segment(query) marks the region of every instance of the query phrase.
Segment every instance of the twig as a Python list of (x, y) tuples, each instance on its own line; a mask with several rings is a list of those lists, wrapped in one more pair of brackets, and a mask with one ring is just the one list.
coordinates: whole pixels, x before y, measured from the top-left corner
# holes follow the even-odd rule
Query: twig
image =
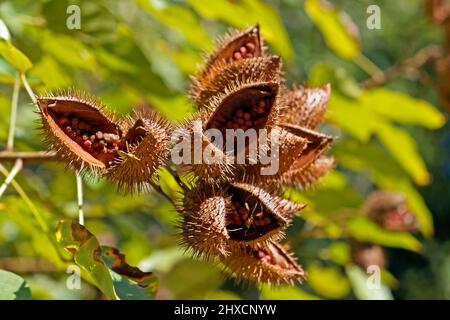
[(436, 45), (432, 45), (419, 50), (414, 56), (404, 60), (399, 65), (391, 67), (382, 72), (382, 76), (377, 79), (373, 78), (367, 80), (362, 83), (362, 87), (369, 88), (376, 87), (384, 84), (392, 79), (396, 77), (403, 76), (407, 78), (416, 78), (421, 75), (419, 69), (426, 63), (430, 60), (437, 59), (442, 56), (442, 52), (440, 48)]
[(166, 194), (162, 189), (160, 186), (155, 183), (151, 181), (150, 183), (151, 185), (155, 190), (156, 191), (170, 202), (175, 207), (177, 207), (173, 199)]
[(182, 181), (180, 177), (176, 171), (172, 169), (172, 168), (169, 163), (166, 167), (166, 168), (168, 171), (176, 181), (183, 190), (184, 190), (188, 189), (187, 185)]
[(37, 106), (37, 101), (36, 96), (32, 90), (25, 76), (25, 74), (21, 73), (20, 76), (21, 80), (24, 85), (25, 88), (33, 103)]
[(56, 153), (52, 151), (48, 152), (46, 151), (24, 152), (1, 151), (0, 152), (0, 162), (12, 162), (18, 160), (16, 159), (21, 159), (25, 162), (38, 162), (36, 163), (51, 161), (57, 161)]
[(23, 167), (23, 162), (21, 159), (17, 159), (12, 169), (6, 177), (5, 181), (4, 182), (0, 187), (0, 197), (2, 196), (8, 186), (14, 178), (21, 170)]
[[(20, 196), (25, 202), (34, 216), (37, 222), (41, 228), (43, 232), (48, 232), (49, 229), (43, 217), (37, 209), (32, 201), (28, 196), (26, 193), (18, 183), (13, 179), (10, 182)], [(9, 177), (10, 173), (4, 166), (0, 164), (0, 171), (5, 177)]]
[(16, 123), (17, 110), (20, 87), (20, 80), (16, 77), (13, 89), (11, 104), (11, 108), (9, 128), (8, 138), (6, 148), (7, 151), (12, 151), (13, 149), (15, 131)]
[(18, 273), (53, 272), (57, 271), (55, 265), (48, 260), (40, 258), (30, 257), (7, 257), (3, 258), (0, 258), (0, 269), (4, 269), (12, 271)]
[(382, 70), (368, 58), (362, 54), (361, 54), (352, 60), (356, 63), (356, 64), (368, 74), (371, 76), (374, 81), (383, 81), (384, 77), (384, 74)]
[(83, 202), (83, 183), (82, 178), (79, 171), (77, 169), (76, 173), (77, 191), (78, 203), (79, 223), (80, 225), (84, 225), (84, 221)]

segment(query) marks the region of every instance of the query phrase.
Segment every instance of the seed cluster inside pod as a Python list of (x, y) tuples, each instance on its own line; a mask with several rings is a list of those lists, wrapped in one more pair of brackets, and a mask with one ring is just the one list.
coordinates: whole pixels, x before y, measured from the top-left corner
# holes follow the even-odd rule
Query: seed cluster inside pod
[(234, 188), (230, 188), (232, 207), (227, 217), (227, 229), (231, 239), (239, 241), (248, 241), (257, 239), (275, 229), (279, 228), (279, 222), (268, 210), (262, 202), (255, 196), (245, 191), (232, 187)]
[(256, 258), (261, 261), (285, 269), (297, 269), (297, 264), (292, 262), (292, 258), (290, 257), (284, 252), (279, 248), (270, 242), (266, 245), (268, 246), (259, 245), (254, 248), (248, 248), (250, 254), (251, 254)]
[(235, 61), (250, 58), (262, 56), (261, 41), (259, 34), (259, 27), (255, 26), (245, 31), (229, 42), (227, 46), (221, 50), (219, 57), (227, 61)]
[[(206, 126), (206, 129), (214, 128), (220, 130), (224, 138), (222, 143), (226, 145), (227, 140), (226, 130), (229, 129), (235, 130), (262, 129), (266, 124), (274, 102), (275, 96), (272, 88), (268, 86), (256, 86), (258, 87), (245, 88), (225, 98), (210, 119)], [(236, 146), (238, 151), (241, 146)]]
[(83, 150), (102, 163), (107, 167), (117, 155), (117, 151), (121, 149), (121, 143), (122, 133), (119, 127), (99, 112), (97, 108), (84, 101), (67, 98), (62, 99), (40, 98), (39, 103), (44, 116), (47, 118), (47, 122), (53, 131), (60, 129), (64, 134), (53, 133), (67, 140), (64, 142), (69, 145), (67, 138), (74, 142), (74, 145), (80, 148), (74, 151), (81, 156)]

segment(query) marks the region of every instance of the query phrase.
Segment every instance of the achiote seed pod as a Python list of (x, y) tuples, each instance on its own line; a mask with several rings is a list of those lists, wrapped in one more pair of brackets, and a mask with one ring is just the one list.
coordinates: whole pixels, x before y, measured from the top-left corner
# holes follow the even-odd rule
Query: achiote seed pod
[[(211, 82), (212, 79), (214, 79), (224, 66), (235, 61), (245, 60), (263, 56), (263, 44), (259, 32), (259, 26), (253, 26), (241, 31), (233, 31), (218, 41), (215, 46), (215, 51), (210, 54), (206, 59), (205, 67), (199, 71), (195, 78), (197, 83), (203, 84)], [(191, 91), (195, 91), (194, 87)]]
[(258, 187), (242, 183), (235, 183), (227, 186), (224, 191), (223, 188), (214, 190), (209, 187), (201, 187), (186, 193), (182, 210), (184, 212), (181, 224), (182, 236), (182, 243), (199, 255), (207, 257), (227, 256), (234, 247), (244, 247), (248, 245), (254, 245), (269, 240), (280, 240), (284, 235), (283, 231), (290, 224), (290, 219), (305, 206), (296, 204), (288, 200), (277, 197)]
[(222, 262), (228, 270), (236, 277), (238, 281), (245, 281), (259, 283), (266, 283), (274, 285), (280, 285), (284, 283), (294, 284), (295, 281), (303, 281), (306, 276), (304, 271), (290, 252), (280, 244), (274, 241), (270, 241), (254, 246), (250, 246), (234, 251), (228, 256), (222, 258)]
[(247, 81), (242, 79), (253, 79), (260, 82), (277, 81), (281, 80), (281, 59), (277, 56), (271, 56), (267, 57), (260, 57), (251, 59), (247, 59), (230, 62), (218, 62), (209, 70), (215, 77), (207, 77), (193, 78), (191, 86), (190, 95), (192, 99), (200, 109), (207, 106), (210, 99), (219, 92), (223, 92), (230, 84), (246, 82)]
[[(105, 176), (116, 183), (119, 189), (131, 192), (136, 191), (144, 191), (150, 188), (150, 183), (159, 167), (165, 163), (169, 156), (169, 148), (170, 136), (167, 121), (162, 119), (155, 112), (149, 112), (145, 113), (137, 113), (132, 117), (128, 117), (120, 123), (126, 133), (121, 140), (118, 151), (118, 155), (109, 165)], [(104, 139), (108, 141), (107, 135)]]
[(369, 266), (376, 266), (383, 269), (386, 265), (386, 259), (385, 254), (381, 246), (376, 244), (356, 242), (356, 241), (351, 244), (351, 254), (352, 262), (357, 265), (361, 267), (365, 272)]
[(387, 230), (392, 231), (402, 231), (413, 232), (418, 231), (419, 225), (417, 218), (408, 210), (405, 197), (400, 193), (380, 190), (372, 192), (368, 197), (365, 206), (365, 212), (374, 221)]
[(315, 130), (322, 121), (327, 110), (327, 106), (331, 90), (330, 84), (327, 84), (323, 86), (314, 88), (301, 87), (300, 89), (295, 87), (290, 91), (286, 91), (283, 95), (283, 107), (280, 112), (280, 123), (287, 123)]
[[(103, 107), (99, 101), (91, 97), (85, 97), (70, 91), (67, 95), (63, 95), (40, 97), (37, 100), (45, 134), (52, 147), (62, 159), (72, 167), (76, 169), (90, 169), (90, 173), (99, 174), (104, 173), (109, 166), (109, 164), (116, 156), (115, 148), (118, 146), (122, 137), (122, 132), (118, 125), (114, 122), (114, 118), (109, 114), (105, 112)], [(112, 137), (111, 142), (106, 143), (103, 139), (103, 134), (107, 134)]]

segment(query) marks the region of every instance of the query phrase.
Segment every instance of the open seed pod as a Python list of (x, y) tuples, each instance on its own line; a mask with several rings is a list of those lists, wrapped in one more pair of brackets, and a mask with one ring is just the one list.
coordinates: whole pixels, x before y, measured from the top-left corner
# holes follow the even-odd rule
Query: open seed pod
[(258, 143), (259, 129), (266, 129), (270, 130), (277, 118), (279, 109), (277, 97), (279, 85), (279, 82), (255, 82), (251, 82), (238, 84), (232, 84), (223, 92), (213, 97), (207, 107), (200, 112), (200, 117), (202, 121), (204, 130), (214, 129), (218, 129), (224, 138), (222, 147), (226, 154), (237, 157), (236, 163), (241, 164), (254, 164), (258, 162), (258, 152), (249, 153), (249, 147)]
[(313, 88), (302, 87), (299, 89), (295, 87), (290, 91), (286, 91), (283, 95), (284, 107), (280, 111), (280, 122), (289, 123), (295, 125), (304, 127), (308, 129), (316, 129), (322, 121), (327, 110), (328, 101), (330, 96), (331, 88), (329, 84), (324, 85), (324, 86)]
[(263, 42), (260, 36), (258, 25), (242, 30), (237, 30), (231, 32), (219, 40), (215, 45), (215, 49), (211, 54), (207, 56), (205, 66), (198, 74), (196, 78), (200, 83), (204, 83), (208, 82), (215, 77), (218, 71), (220, 71), (219, 65), (223, 67), (228, 63), (245, 59), (249, 59), (263, 56)]
[(186, 192), (183, 206), (181, 210), (184, 214), (180, 227), (182, 231), (182, 243), (197, 254), (206, 257), (228, 255), (233, 248), (260, 243), (270, 239), (277, 240), (284, 236), (283, 231), (288, 225), (291, 217), (298, 213), (304, 206), (272, 195), (260, 188), (245, 184), (239, 183), (216, 189), (201, 186), (193, 190)]
[(364, 243), (353, 241), (351, 248), (351, 254), (352, 262), (361, 267), (365, 272), (368, 267), (373, 265), (383, 269), (386, 265), (386, 260), (384, 251), (380, 245), (368, 243)]
[(256, 283), (267, 283), (273, 285), (280, 285), (284, 283), (290, 283), (292, 284), (296, 281), (303, 281), (306, 277), (304, 270), (297, 264), (296, 260), (290, 252), (279, 243), (272, 241), (253, 246), (249, 246), (232, 252), (232, 254), (222, 258), (222, 262), (228, 270), (236, 277), (238, 281), (246, 281)]
[(301, 170), (307, 167), (322, 155), (329, 147), (331, 143), (334, 139), (333, 137), (299, 126), (287, 123), (283, 123), (279, 125), (279, 126), (297, 136), (307, 139), (308, 143), (306, 147), (298, 158), (293, 164), (293, 168), (296, 170)]
[(241, 179), (243, 181), (253, 183), (263, 184), (280, 180), (291, 168), (294, 163), (299, 157), (305, 148), (307, 147), (308, 141), (307, 139), (293, 134), (287, 130), (280, 127), (276, 126), (269, 133), (267, 144), (261, 151), (269, 155), (266, 161), (257, 164), (252, 166), (248, 166)]
[(365, 212), (374, 221), (387, 230), (392, 231), (402, 231), (413, 232), (418, 231), (419, 225), (417, 218), (408, 210), (405, 197), (402, 193), (387, 191), (380, 191), (373, 191), (368, 197), (365, 206)]
[[(51, 146), (57, 153), (67, 164), (76, 169), (91, 169), (89, 173), (103, 173), (110, 165), (116, 156), (122, 137), (122, 132), (118, 125), (114, 122), (113, 117), (105, 112), (100, 102), (93, 98), (87, 97), (82, 97), (69, 92), (68, 95), (39, 97), (37, 101), (43, 125), (44, 131)], [(107, 143), (103, 138), (103, 134), (107, 134), (111, 139)]]
[(261, 57), (249, 59), (244, 59), (231, 62), (222, 61), (217, 63), (211, 67), (210, 74), (213, 77), (205, 77), (193, 78), (191, 86), (190, 95), (194, 102), (196, 102), (200, 109), (208, 105), (210, 99), (219, 92), (223, 92), (231, 83), (253, 82), (267, 82), (280, 80), (281, 68), (281, 59), (277, 56), (271, 56), (267, 57)]
[[(116, 183), (119, 189), (130, 192), (137, 191), (144, 191), (150, 188), (149, 182), (153, 179), (158, 168), (168, 159), (169, 153), (168, 145), (170, 140), (170, 135), (168, 127), (168, 123), (153, 112), (141, 113), (137, 113), (132, 117), (128, 117), (121, 123), (122, 127), (126, 133), (121, 140), (118, 154), (109, 166), (105, 176), (112, 181)], [(104, 137), (106, 141), (108, 136)]]
[(292, 217), (305, 207), (305, 205), (300, 205), (274, 195), (259, 187), (244, 183), (232, 183), (227, 190), (227, 194), (231, 197), (231, 202), (232, 206), (227, 217), (227, 233), (232, 245), (244, 245), (260, 243), (266, 240), (276, 240), (281, 239), (284, 235), (283, 231), (289, 224)]
[(280, 179), (279, 184), (286, 186), (292, 186), (298, 189), (305, 189), (318, 181), (322, 177), (330, 171), (332, 170), (335, 164), (334, 159), (330, 157), (320, 157), (305, 167), (299, 162), (300, 167), (298, 169), (296, 166), (296, 162)]

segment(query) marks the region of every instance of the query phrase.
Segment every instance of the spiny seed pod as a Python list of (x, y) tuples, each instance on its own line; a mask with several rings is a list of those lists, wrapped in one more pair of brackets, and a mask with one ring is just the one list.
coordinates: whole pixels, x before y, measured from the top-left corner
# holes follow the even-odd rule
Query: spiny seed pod
[[(307, 139), (293, 134), (287, 130), (277, 126), (270, 131), (268, 138), (267, 145), (260, 146), (260, 152), (268, 153), (267, 150), (270, 150), (271, 156), (271, 160), (269, 164), (263, 163), (259, 163), (255, 165), (247, 167), (241, 179), (243, 181), (260, 184), (260, 183), (277, 182), (287, 173), (306, 147), (308, 143)], [(274, 165), (275, 161), (278, 165)], [(265, 172), (264, 169), (268, 169)]]
[(224, 66), (228, 63), (245, 59), (249, 59), (263, 56), (263, 45), (259, 30), (259, 26), (258, 25), (242, 30), (233, 31), (219, 40), (215, 45), (215, 51), (207, 57), (205, 67), (197, 74), (196, 79), (201, 83), (211, 82), (209, 81), (217, 76), (217, 72), (221, 70), (218, 66)]
[[(245, 163), (256, 163), (258, 160), (255, 153), (248, 154), (249, 145), (256, 143), (256, 139), (259, 129), (270, 129), (277, 119), (279, 106), (278, 105), (277, 97), (279, 86), (279, 82), (256, 82), (252, 81), (247, 83), (231, 84), (222, 92), (213, 97), (207, 107), (200, 112), (200, 117), (204, 126), (204, 130), (216, 129), (224, 136), (222, 148), (228, 154), (235, 156), (244, 155), (246, 160)], [(245, 139), (241, 143), (237, 143), (239, 134), (243, 139), (246, 133), (253, 133), (248, 129), (254, 129), (256, 134), (252, 139)], [(233, 145), (234, 152), (230, 151)]]
[(386, 265), (386, 261), (385, 254), (381, 246), (374, 244), (367, 243), (353, 242), (351, 248), (351, 254), (352, 262), (359, 266), (365, 270), (370, 266), (374, 265), (380, 268), (384, 268)]
[(172, 151), (172, 155), (176, 154), (176, 157), (180, 159), (177, 163), (181, 172), (189, 173), (193, 173), (195, 177), (211, 184), (219, 184), (232, 179), (237, 172), (232, 160), (224, 151), (221, 136), (214, 140), (212, 136), (204, 133), (201, 119), (197, 118), (183, 124), (176, 130), (174, 135), (176, 147)]
[[(139, 191), (144, 191), (150, 188), (149, 182), (153, 179), (158, 168), (168, 160), (170, 136), (167, 121), (162, 119), (155, 112), (147, 112), (145, 113), (137, 113), (132, 117), (128, 117), (120, 123), (126, 132), (121, 141), (118, 150), (118, 156), (109, 163), (106, 177), (116, 183), (119, 189), (130, 192)], [(104, 133), (103, 138), (108, 144), (112, 138)]]
[(283, 129), (287, 130), (293, 134), (304, 138), (308, 140), (308, 145), (302, 152), (298, 159), (293, 163), (293, 168), (296, 168), (296, 170), (300, 170), (307, 167), (317, 159), (327, 150), (331, 143), (334, 139), (333, 137), (299, 126), (286, 123), (279, 124)]
[(285, 283), (294, 284), (295, 281), (303, 281), (306, 275), (301, 266), (297, 264), (296, 260), (288, 250), (278, 243), (273, 241), (268, 242), (254, 246), (248, 246), (244, 248), (233, 252), (228, 256), (222, 258), (222, 262), (228, 270), (236, 277), (238, 281), (245, 281), (257, 283), (267, 283), (273, 285), (279, 285)]
[[(316, 160), (310, 164), (305, 167), (300, 163), (295, 163), (280, 179), (277, 183), (283, 186), (293, 186), (298, 189), (305, 189), (318, 181), (322, 177), (327, 173), (333, 169), (335, 162), (333, 158), (329, 157), (321, 157)], [(299, 164), (300, 168), (295, 167)]]
[[(76, 169), (90, 169), (91, 173), (102, 173), (109, 167), (109, 163), (116, 157), (116, 150), (122, 137), (122, 132), (118, 125), (114, 122), (113, 117), (105, 112), (100, 102), (95, 98), (83, 96), (77, 93), (71, 91), (64, 95), (60, 95), (41, 97), (37, 98), (37, 102), (42, 120), (44, 131), (50, 144), (60, 157), (66, 161), (70, 166)], [(103, 134), (107, 134), (112, 138), (111, 142), (106, 143), (103, 139)]]
[(291, 217), (299, 212), (304, 206), (272, 195), (260, 188), (241, 183), (228, 185), (225, 189), (212, 189), (212, 187), (199, 187), (185, 194), (184, 205), (180, 210), (184, 213), (180, 228), (182, 232), (181, 242), (196, 253), (207, 258), (219, 256), (228, 255), (233, 248), (260, 243), (270, 239), (277, 240), (284, 236), (283, 231), (288, 225)]
[(403, 231), (414, 232), (418, 230), (419, 224), (417, 218), (407, 209), (406, 200), (403, 194), (394, 192), (380, 190), (371, 193), (368, 197), (365, 206), (365, 211), (367, 215), (385, 229), (391, 231)]
[(244, 183), (232, 183), (227, 190), (227, 194), (231, 196), (232, 209), (228, 212), (232, 213), (227, 218), (227, 231), (231, 240), (238, 244), (255, 244), (269, 239), (276, 240), (281, 239), (284, 235), (283, 231), (289, 224), (292, 217), (305, 207), (305, 205), (297, 204), (290, 201), (273, 195), (261, 188), (256, 186)]
[(311, 88), (303, 87), (299, 89), (295, 87), (290, 91), (288, 91), (283, 94), (284, 106), (280, 112), (280, 122), (284, 122), (315, 130), (322, 121), (327, 110), (327, 106), (331, 90), (331, 86), (327, 84), (323, 86), (315, 88)]
[(210, 72), (214, 77), (205, 77), (193, 78), (191, 86), (190, 95), (194, 102), (196, 102), (200, 109), (208, 105), (209, 100), (219, 92), (223, 92), (231, 83), (250, 82), (253, 78), (254, 81), (265, 82), (280, 80), (281, 68), (281, 59), (277, 56), (269, 56), (249, 59), (245, 59), (231, 62), (218, 62), (211, 68)]

